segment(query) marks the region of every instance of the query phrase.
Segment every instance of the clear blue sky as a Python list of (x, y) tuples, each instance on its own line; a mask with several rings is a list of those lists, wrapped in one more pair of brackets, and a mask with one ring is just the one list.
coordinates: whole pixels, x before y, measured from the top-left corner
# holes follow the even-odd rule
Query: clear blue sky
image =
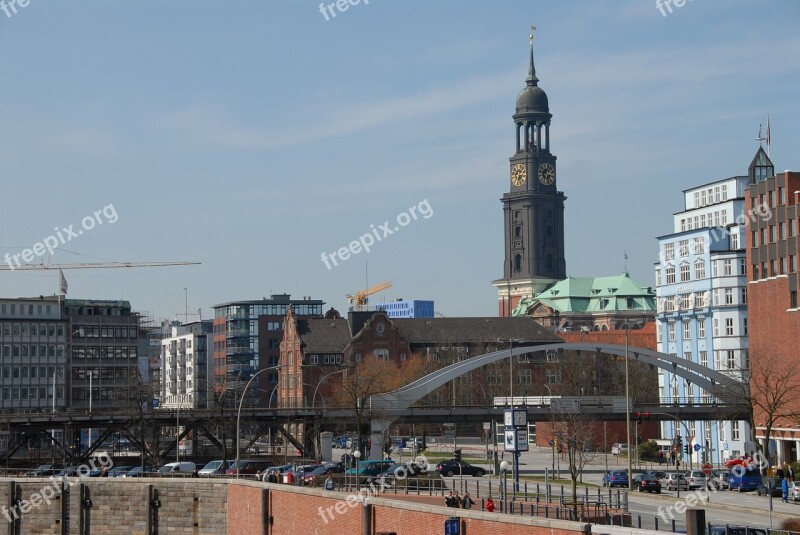
[[(497, 315), (496, 292), (489, 282), (502, 275), (502, 193), (508, 189), (508, 158), (514, 150), (513, 103), (527, 73), (529, 26), (535, 23), (537, 73), (550, 100), (552, 150), (558, 157), (558, 186), (565, 192), (567, 269), (570, 276), (608, 275), (622, 272), (626, 249), (631, 275), (652, 285), (658, 235), (672, 231), (672, 214), (682, 208), (681, 189), (745, 172), (757, 146), (758, 126), (771, 113), (772, 155), (778, 170), (800, 169), (800, 34), (800, 1), (693, 0), (663, 17), (654, 1), (364, 1), (326, 21), (316, 1), (32, 0), (9, 18), (0, 10), (0, 182), (0, 255), (19, 252), (101, 208), (112, 203), (119, 220), (99, 225), (63, 245), (51, 262), (181, 260), (201, 261), (202, 266), (158, 269), (68, 271), (69, 297), (129, 299), (136, 309), (167, 318), (183, 311), (185, 286), (190, 308), (210, 317), (212, 304), (285, 292), (322, 299), (343, 312), (346, 293), (365, 287), (365, 260), (369, 261), (369, 284), (391, 279), (395, 286), (381, 296), (436, 300), (436, 309), (448, 316)], [(320, 253), (334, 251), (425, 199), (433, 211), (329, 271)], [(0, 272), (0, 296), (52, 294), (58, 286), (54, 272)]]

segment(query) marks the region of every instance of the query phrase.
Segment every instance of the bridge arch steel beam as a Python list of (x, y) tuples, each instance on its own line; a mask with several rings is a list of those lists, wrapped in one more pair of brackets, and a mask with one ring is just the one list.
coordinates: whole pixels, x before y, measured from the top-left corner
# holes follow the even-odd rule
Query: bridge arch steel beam
[[(469, 372), (489, 364), (512, 357), (554, 350), (593, 351), (625, 357), (627, 346), (621, 345), (590, 343), (560, 343), (514, 348), (512, 353), (508, 350), (502, 350), (460, 361), (429, 374), (392, 392), (371, 396), (372, 409), (390, 408), (399, 409), (408, 408), (415, 402), (441, 386)], [(743, 384), (729, 376), (696, 363), (671, 355), (648, 349), (628, 346), (627, 351), (629, 358), (664, 369), (696, 385), (718, 398), (728, 394), (741, 395)]]

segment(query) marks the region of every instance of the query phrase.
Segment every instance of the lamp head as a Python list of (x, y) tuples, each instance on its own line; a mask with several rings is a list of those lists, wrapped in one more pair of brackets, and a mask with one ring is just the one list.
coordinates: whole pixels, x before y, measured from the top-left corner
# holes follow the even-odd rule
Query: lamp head
[(353, 454), (353, 456), (357, 459), (359, 459), (361, 456), (361, 452), (360, 450), (356, 450)]
[(502, 461), (500, 464), (500, 469), (503, 471), (508, 471), (511, 466), (511, 464), (507, 461)]

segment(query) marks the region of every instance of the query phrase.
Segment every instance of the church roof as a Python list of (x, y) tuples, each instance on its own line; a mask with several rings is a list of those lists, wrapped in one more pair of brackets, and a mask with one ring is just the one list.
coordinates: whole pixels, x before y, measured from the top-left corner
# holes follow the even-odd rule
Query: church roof
[(655, 291), (650, 287), (646, 287), (632, 279), (626, 272), (620, 275), (601, 277), (569, 277), (556, 283), (532, 299), (527, 299), (514, 313), (520, 315), (525, 314), (533, 306), (540, 303), (557, 312), (564, 313), (576, 312), (580, 313), (635, 312), (656, 312)]

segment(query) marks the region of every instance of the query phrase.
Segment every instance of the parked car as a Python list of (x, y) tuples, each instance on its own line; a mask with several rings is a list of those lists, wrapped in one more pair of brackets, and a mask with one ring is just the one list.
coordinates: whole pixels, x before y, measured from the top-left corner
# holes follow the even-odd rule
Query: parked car
[(302, 484), (307, 485), (320, 484), (326, 478), (328, 474), (343, 474), (345, 470), (341, 463), (329, 463), (317, 466), (315, 469), (302, 475)]
[(708, 488), (718, 490), (723, 489), (727, 489), (729, 485), (728, 481), (730, 476), (730, 472), (712, 472), (711, 476), (708, 477)]
[[(240, 476), (254, 476), (260, 471), (263, 473), (269, 466), (270, 462), (262, 460), (239, 460), (239, 468), (238, 472)], [(237, 466), (236, 461), (233, 461), (225, 472), (226, 475), (231, 476), (237, 476)], [(253, 477), (248, 478), (253, 479)]]
[(126, 466), (116, 466), (112, 468), (108, 471), (107, 477), (121, 477), (129, 471), (135, 468), (134, 466)]
[(483, 477), (486, 473), (486, 469), (464, 462), (460, 462), (453, 460), (449, 460), (447, 461), (443, 461), (437, 464), (436, 469), (442, 476), (449, 477), (463, 474), (475, 477)]
[(64, 464), (43, 464), (32, 470), (26, 473), (26, 477), (43, 477), (53, 475), (59, 472), (64, 468)]
[(757, 490), (762, 478), (758, 468), (746, 469), (740, 469), (731, 470), (731, 474), (728, 479), (729, 486), (729, 490), (736, 490), (740, 492), (752, 490)]
[(689, 490), (699, 489), (702, 488), (706, 488), (708, 484), (708, 480), (706, 475), (703, 471), (697, 470), (694, 470), (686, 472), (686, 477), (688, 485)]
[(763, 478), (757, 487), (756, 491), (759, 496), (764, 495), (769, 495), (770, 493), (774, 497), (782, 497), (782, 484), (781, 480), (770, 478)]
[(757, 528), (740, 526), (722, 525), (714, 525), (707, 528), (707, 535), (767, 535), (767, 528)]
[(385, 469), (394, 464), (392, 460), (367, 460), (365, 461), (360, 461), (357, 468), (351, 468), (346, 470), (345, 474), (349, 476), (355, 475), (373, 477), (384, 471)]
[(78, 466), (67, 466), (62, 469), (55, 474), (55, 477), (78, 477)]
[(644, 474), (649, 475), (659, 480), (660, 481), (666, 477), (667, 472), (662, 471), (650, 470), (645, 472), (644, 473)]
[(789, 496), (794, 502), (800, 501), (800, 481), (789, 482)]
[(604, 474), (602, 480), (602, 485), (610, 488), (616, 486), (627, 487), (629, 484), (629, 478), (627, 472), (623, 470), (612, 470)]
[(661, 484), (659, 479), (653, 475), (649, 474), (640, 474), (634, 477), (633, 482), (634, 487), (636, 488), (638, 492), (650, 492), (661, 493)]
[(137, 466), (126, 472), (118, 476), (123, 478), (142, 477), (152, 477), (157, 476), (158, 472), (157, 468), (150, 466), (145, 466), (143, 469), (141, 466)]
[(179, 475), (188, 476), (195, 470), (196, 466), (194, 462), (172, 462), (166, 464), (159, 469), (159, 475), (164, 476)]
[(198, 475), (201, 477), (205, 477), (220, 476), (224, 475), (226, 470), (236, 461), (232, 460), (213, 460), (206, 464), (203, 468), (199, 470)]
[(611, 451), (612, 455), (627, 454), (629, 451), (629, 445), (626, 443), (616, 443), (612, 445)]
[(662, 487), (668, 490), (688, 489), (688, 481), (683, 473), (667, 473), (665, 477), (661, 481)]

